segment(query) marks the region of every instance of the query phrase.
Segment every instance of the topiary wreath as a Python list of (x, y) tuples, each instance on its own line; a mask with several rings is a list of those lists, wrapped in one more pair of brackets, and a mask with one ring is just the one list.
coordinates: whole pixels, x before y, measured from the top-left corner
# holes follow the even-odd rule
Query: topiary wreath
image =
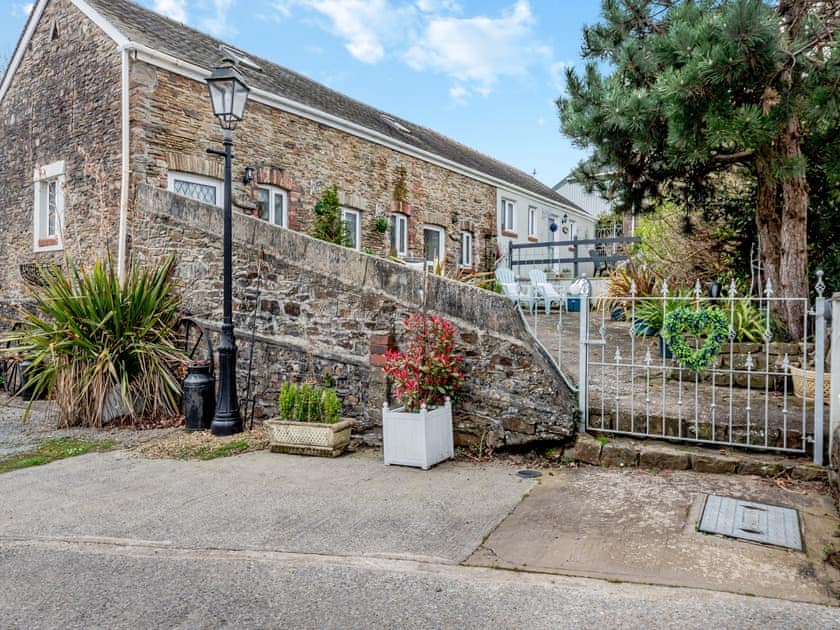
[[(728, 336), (728, 324), (726, 316), (718, 309), (701, 309), (694, 311), (688, 308), (682, 307), (666, 314), (662, 330), (662, 336), (679, 365), (695, 372), (699, 372), (709, 367), (713, 361), (721, 346)], [(690, 348), (684, 337), (686, 333), (696, 336), (703, 334), (707, 335), (704, 343), (697, 350)]]

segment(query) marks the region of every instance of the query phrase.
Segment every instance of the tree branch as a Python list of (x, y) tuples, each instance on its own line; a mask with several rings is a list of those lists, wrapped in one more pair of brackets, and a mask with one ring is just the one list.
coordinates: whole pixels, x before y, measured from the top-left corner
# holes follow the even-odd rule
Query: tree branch
[(713, 157), (714, 161), (719, 163), (736, 162), (741, 161), (754, 156), (754, 149), (749, 149), (743, 151), (727, 154), (716, 155)]

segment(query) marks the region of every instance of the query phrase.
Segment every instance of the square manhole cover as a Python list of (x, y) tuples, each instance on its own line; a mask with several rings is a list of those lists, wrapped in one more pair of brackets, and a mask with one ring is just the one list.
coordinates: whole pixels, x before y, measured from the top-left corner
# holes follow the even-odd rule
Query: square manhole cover
[(798, 512), (794, 509), (718, 496), (709, 494), (706, 499), (698, 531), (718, 534), (802, 551), (802, 541), (799, 523)]

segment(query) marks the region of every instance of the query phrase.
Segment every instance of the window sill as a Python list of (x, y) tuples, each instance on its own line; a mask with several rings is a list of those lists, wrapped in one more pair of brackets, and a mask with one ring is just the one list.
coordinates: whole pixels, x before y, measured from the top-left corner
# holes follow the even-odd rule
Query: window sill
[(39, 252), (60, 251), (64, 249), (63, 246), (59, 240), (54, 238), (48, 238), (46, 239), (38, 239), (35, 243), (33, 249), (34, 252)]
[(502, 236), (507, 237), (518, 238), (518, 233), (506, 230), (502, 230)]
[(539, 240), (537, 237), (533, 236), (528, 236), (528, 241), (534, 243), (539, 242)]

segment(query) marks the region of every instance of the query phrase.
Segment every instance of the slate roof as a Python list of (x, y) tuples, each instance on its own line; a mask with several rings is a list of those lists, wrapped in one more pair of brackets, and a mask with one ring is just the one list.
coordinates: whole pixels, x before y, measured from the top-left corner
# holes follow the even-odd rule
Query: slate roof
[[(463, 166), (493, 177), (559, 203), (575, 208), (575, 204), (529, 175), (433, 131), (371, 107), (328, 88), (306, 77), (266, 60), (242, 51), (260, 70), (240, 66), (240, 70), (248, 85), (308, 106), (356, 124)], [(222, 56), (222, 44), (238, 52), (239, 49), (182, 24), (160, 15), (126, 0), (85, 0), (130, 41), (203, 68), (211, 68)], [(408, 131), (404, 131), (385, 119), (390, 119)]]

